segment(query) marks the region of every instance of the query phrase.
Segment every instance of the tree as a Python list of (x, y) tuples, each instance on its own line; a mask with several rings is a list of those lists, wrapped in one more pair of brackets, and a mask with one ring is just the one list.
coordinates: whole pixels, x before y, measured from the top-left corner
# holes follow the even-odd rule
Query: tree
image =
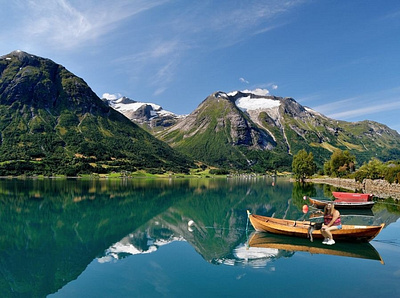
[(384, 170), (384, 179), (390, 183), (399, 183), (400, 181), (400, 165), (395, 163), (391, 163), (389, 162)]
[(384, 177), (384, 173), (386, 169), (386, 166), (379, 160), (375, 158), (373, 158), (367, 163), (366, 163), (362, 166), (360, 168), (356, 173), (355, 178), (357, 181), (361, 181), (364, 179), (373, 179), (371, 180), (379, 179), (383, 179)]
[(352, 172), (354, 172), (355, 168), (355, 156), (351, 154), (348, 150), (343, 151), (339, 149), (332, 153), (330, 160), (325, 163), (324, 166), (324, 170), (326, 175), (337, 177), (343, 177)]
[(296, 179), (299, 180), (303, 181), (308, 177), (312, 176), (316, 171), (316, 166), (312, 152), (308, 153), (307, 152), (306, 150), (302, 149), (293, 157), (292, 168), (293, 173)]

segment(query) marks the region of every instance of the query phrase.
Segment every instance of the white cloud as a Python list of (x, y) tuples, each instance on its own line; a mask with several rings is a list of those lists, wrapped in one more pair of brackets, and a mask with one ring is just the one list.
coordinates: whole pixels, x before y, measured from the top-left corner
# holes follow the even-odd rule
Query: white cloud
[(166, 87), (160, 87), (162, 88), (157, 88), (153, 93), (154, 96), (158, 96), (162, 94), (166, 91)]
[(331, 113), (329, 113), (329, 116), (335, 119), (348, 119), (377, 113), (382, 112), (400, 109), (400, 101), (397, 100), (393, 102), (381, 103), (377, 103), (374, 105), (369, 105), (364, 107), (358, 108), (353, 108)]
[(151, 84), (158, 87), (155, 93), (157, 95), (159, 95), (165, 91), (166, 87), (165, 87), (173, 78), (175, 74), (175, 71), (176, 63), (174, 60), (170, 61), (158, 70), (155, 74), (151, 80)]
[(248, 89), (241, 91), (251, 93), (262, 96), (272, 95), (270, 93), (270, 89), (275, 90), (279, 89), (278, 88), (278, 85), (271, 83), (267, 83), (269, 84), (258, 84), (257, 87), (250, 90)]
[(124, 68), (128, 64), (134, 71), (136, 73), (131, 75), (135, 76), (139, 73), (146, 73), (146, 77), (148, 78), (148, 84), (156, 89), (152, 94), (156, 96), (161, 94), (166, 90), (169, 83), (174, 79), (181, 57), (184, 46), (177, 41), (159, 41), (158, 43), (154, 42), (148, 49), (138, 53), (117, 58), (113, 62), (120, 67)]
[[(57, 50), (64, 51), (60, 55), (70, 52), (80, 54), (79, 51), (87, 50), (87, 56), (93, 56), (100, 53), (104, 59), (110, 60), (109, 54), (114, 53), (115, 72), (125, 75), (133, 85), (144, 78), (148, 80), (147, 84), (155, 89), (154, 94), (161, 94), (174, 79), (184, 61), (187, 65), (188, 60), (183, 60), (196, 51), (197, 56), (208, 54), (218, 48), (231, 46), (248, 38), (252, 35), (264, 33), (278, 27), (275, 19), (299, 5), (303, 0), (270, 0), (266, 2), (251, 0), (244, 5), (239, 1), (203, 2), (181, 1), (177, 3), (171, 0), (29, 0), (8, 1), (4, 10), (13, 10), (13, 15), (18, 15), (19, 19), (10, 23), (5, 32), (0, 32), (0, 41), (10, 40), (9, 36), (18, 36), (25, 42), (18, 41), (16, 47), (36, 53), (48, 53)], [(166, 5), (165, 14), (158, 9), (161, 5)], [(240, 78), (241, 82), (250, 84), (245, 78)], [(112, 44), (118, 40), (122, 40), (121, 45)], [(0, 25), (8, 22), (0, 20)], [(142, 19), (141, 13), (147, 13)]]
[(102, 98), (104, 98), (108, 100), (115, 100), (122, 97), (122, 95), (120, 94), (116, 94), (104, 93), (102, 96)]
[(33, 43), (45, 43), (52, 48), (65, 49), (71, 49), (85, 45), (89, 41), (94, 41), (114, 30), (123, 20), (164, 3), (166, 1), (148, 1), (142, 0), (130, 1), (84, 0), (86, 1), (70, 0), (21, 0), (16, 2), (18, 8), (20, 9), (21, 21), (17, 30), (24, 36)]
[[(240, 3), (233, 3), (230, 5), (231, 9), (227, 9), (226, 5), (218, 6), (213, 10), (213, 14), (211, 17), (207, 16), (208, 21), (207, 24), (209, 30), (224, 32), (226, 37), (231, 38), (230, 34), (241, 35), (245, 32), (256, 34), (259, 34), (271, 30), (277, 26), (275, 18), (289, 11), (300, 4), (304, 2), (304, 0), (291, 0), (287, 1), (283, 0), (272, 0), (268, 1), (247, 1), (245, 6)], [(231, 29), (235, 27), (235, 31)]]
[(355, 119), (370, 115), (386, 112), (392, 112), (400, 109), (400, 103), (399, 99), (400, 95), (400, 87), (390, 89), (372, 93), (359, 95), (325, 104), (313, 107), (313, 109), (335, 119)]
[(123, 64), (127, 63), (144, 64), (149, 64), (159, 59), (168, 58), (179, 56), (182, 51), (186, 49), (186, 48), (182, 43), (177, 40), (169, 40), (165, 41), (159, 40), (157, 41), (153, 41), (150, 45), (144, 46), (143, 51), (132, 54), (119, 57), (113, 60), (114, 62)]
[(253, 34), (260, 34), (277, 28), (276, 17), (288, 12), (303, 2), (305, 0), (275, 0), (263, 1), (249, 0), (244, 6), (241, 1), (201, 2), (184, 1), (178, 4), (171, 0), (69, 0), (13, 0), (3, 4), (1, 9), (12, 13), (0, 15), (11, 18), (0, 21), (2, 25), (7, 27), (7, 32), (0, 32), (0, 38), (18, 35), (30, 45), (40, 46), (45, 45), (51, 48), (68, 50), (83, 47), (96, 41), (106, 42), (111, 38), (107, 34), (115, 32), (117, 28), (123, 29), (124, 21), (140, 14), (171, 2), (171, 5), (167, 6), (169, 14), (166, 14), (160, 19), (157, 11), (156, 20), (140, 23), (146, 25), (141, 29), (143, 33), (166, 32), (169, 37), (173, 36), (185, 43), (197, 47), (210, 46), (210, 42), (216, 47), (226, 47), (241, 41)]
[(257, 88), (253, 90), (246, 90), (248, 89), (241, 91), (244, 93), (250, 93), (261, 96), (265, 96), (269, 95), (269, 90), (265, 89)]

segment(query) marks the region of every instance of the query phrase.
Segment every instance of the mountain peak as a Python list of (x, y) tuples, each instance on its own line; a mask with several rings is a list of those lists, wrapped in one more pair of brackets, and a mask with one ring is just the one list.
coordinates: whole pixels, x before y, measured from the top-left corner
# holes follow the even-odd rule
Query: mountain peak
[(1, 59), (12, 60), (12, 58), (15, 58), (22, 62), (29, 63), (31, 63), (39, 59), (44, 59), (21, 50), (14, 50), (8, 54), (0, 57)]
[(14, 51), (0, 58), (0, 132), (2, 139), (0, 146), (0, 162), (8, 161), (6, 166), (0, 165), (0, 175), (16, 174), (59, 173), (73, 175), (77, 173), (98, 172), (102, 173), (121, 170), (156, 169), (160, 172), (165, 171), (185, 172), (192, 162), (152, 136), (104, 103), (83, 80), (52, 60), (32, 55), (22, 51)]
[(124, 96), (117, 98), (113, 96), (104, 96), (103, 101), (107, 102), (107, 104), (125, 116), (132, 121), (138, 124), (143, 125), (143, 124), (150, 128), (159, 127), (168, 127), (176, 123), (181, 116), (175, 114), (164, 109), (160, 106), (156, 104), (136, 101)]
[(245, 90), (225, 93), (221, 91), (215, 92), (206, 98), (191, 114), (175, 125), (163, 131), (158, 137), (188, 155), (214, 166), (220, 167), (258, 170), (290, 169), (292, 155), (297, 153), (301, 148), (313, 153), (316, 161), (321, 166), (326, 161), (335, 149), (348, 150), (357, 157), (360, 164), (379, 153), (382, 159), (389, 159), (400, 155), (398, 148), (400, 141), (399, 135), (379, 124), (365, 122), (351, 123), (331, 119), (307, 107), (303, 106), (290, 97), (278, 97), (261, 90)]
[(20, 50), (16, 50), (12, 51), (9, 55), (18, 56), (34, 56), (24, 51)]
[(101, 110), (103, 114), (107, 109), (90, 88), (83, 79), (76, 76), (60, 65), (51, 60), (30, 54), (21, 50), (17, 50), (1, 57), (0, 64), (0, 74), (2, 79), (0, 93), (0, 104), (10, 105), (15, 104), (19, 106), (27, 105), (28, 107), (39, 108), (45, 108), (53, 112), (59, 112), (66, 108), (80, 109), (83, 114), (91, 110)]

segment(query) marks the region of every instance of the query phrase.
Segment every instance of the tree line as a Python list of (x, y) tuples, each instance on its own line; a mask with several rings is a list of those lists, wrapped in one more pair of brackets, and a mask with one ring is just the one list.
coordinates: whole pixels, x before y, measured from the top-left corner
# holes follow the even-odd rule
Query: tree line
[(303, 181), (317, 173), (322, 175), (326, 175), (331, 177), (346, 178), (351, 178), (361, 182), (365, 179), (380, 179), (388, 181), (390, 183), (400, 183), (400, 161), (398, 160), (383, 162), (376, 158), (373, 158), (369, 161), (364, 163), (358, 168), (356, 168), (356, 158), (348, 150), (343, 151), (339, 149), (333, 152), (329, 160), (325, 162), (323, 168), (318, 171), (312, 152), (308, 152), (304, 149), (302, 149), (293, 157), (292, 170), (294, 177), (298, 180)]

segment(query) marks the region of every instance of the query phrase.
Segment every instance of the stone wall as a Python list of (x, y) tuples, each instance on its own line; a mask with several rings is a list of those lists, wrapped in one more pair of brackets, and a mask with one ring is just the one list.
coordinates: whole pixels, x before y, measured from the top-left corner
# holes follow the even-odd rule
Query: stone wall
[(395, 183), (391, 184), (384, 180), (378, 180), (364, 179), (362, 183), (358, 182), (353, 179), (327, 178), (317, 178), (309, 180), (310, 182), (328, 184), (337, 187), (348, 189), (354, 191), (361, 191), (364, 193), (370, 193), (379, 198), (386, 198), (391, 197), (396, 199), (400, 199), (400, 184)]

